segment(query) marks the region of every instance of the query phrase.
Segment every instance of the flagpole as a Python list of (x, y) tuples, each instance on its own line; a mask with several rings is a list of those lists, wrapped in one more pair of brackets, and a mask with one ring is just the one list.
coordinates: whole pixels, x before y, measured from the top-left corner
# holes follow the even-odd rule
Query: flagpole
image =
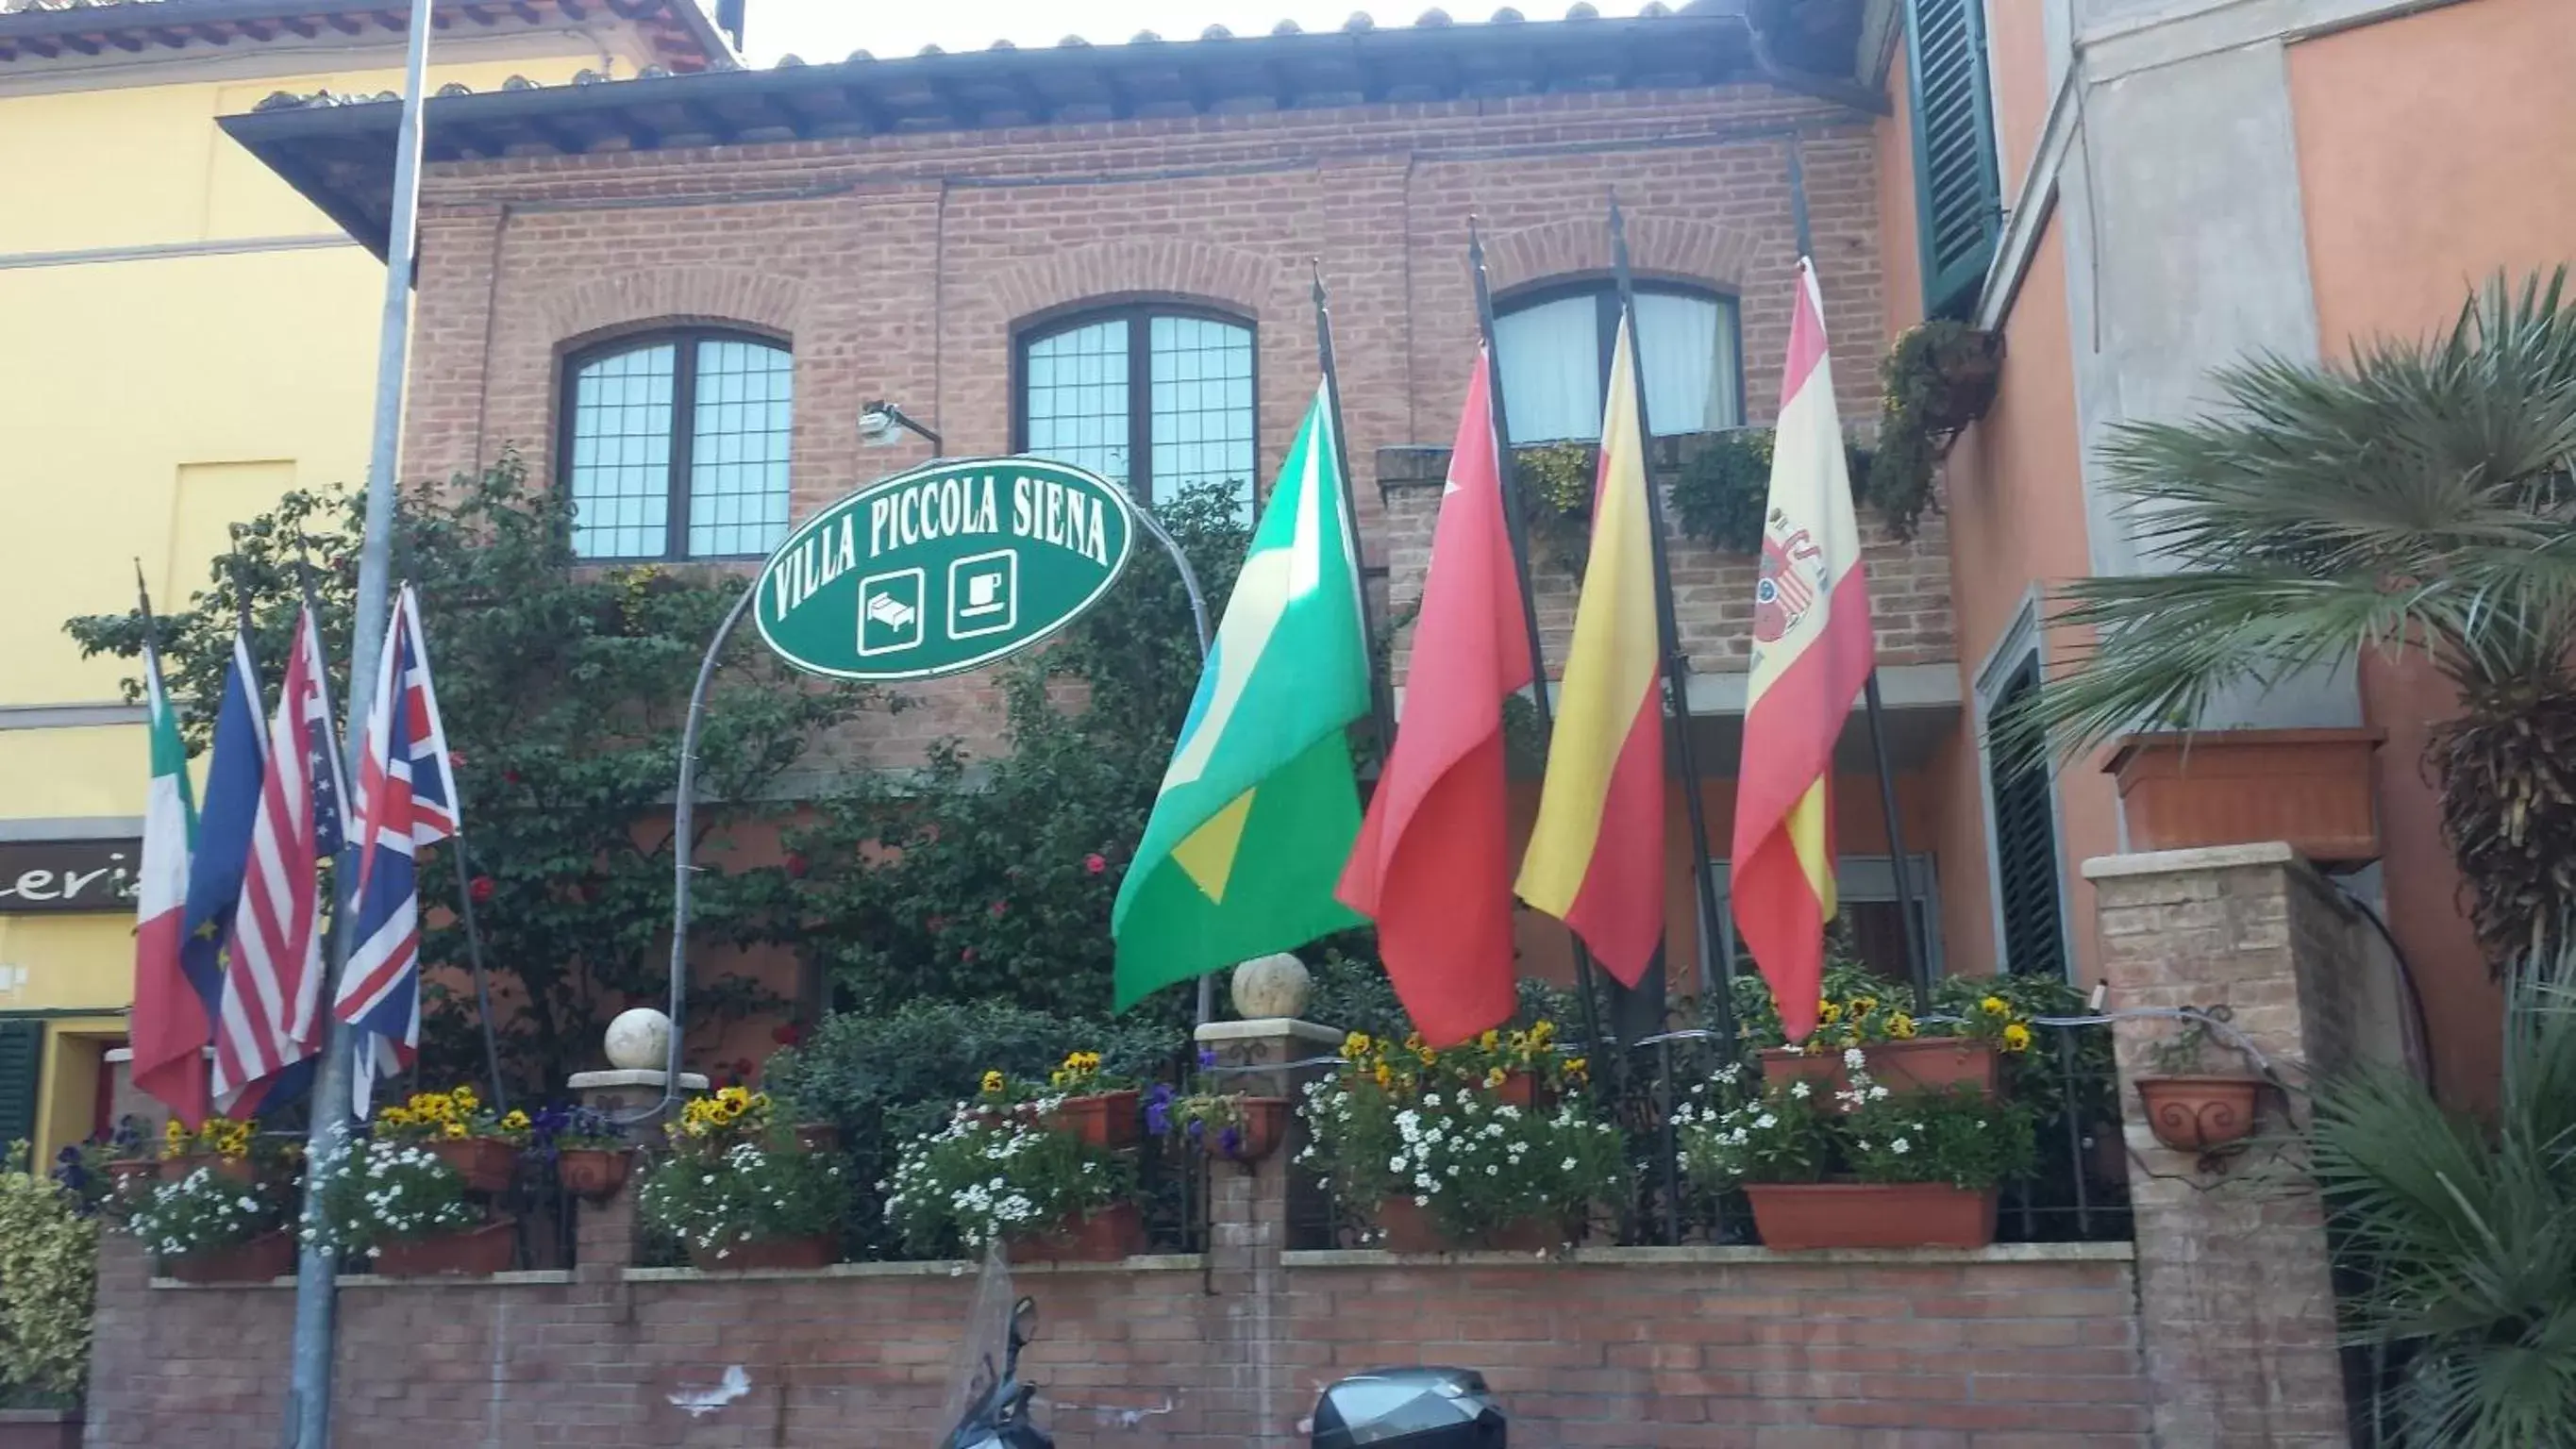
[[(1667, 550), (1662, 500), (1648, 470), (1647, 502), (1672, 751), (1682, 780), (1693, 853), (1695, 893), (1704, 959), (1724, 960), (1723, 929), (1713, 892), (1705, 806), (1687, 696), (1688, 660), (1681, 646)], [(1653, 436), (1645, 395), (1644, 372), (1624, 218), (1613, 193), (1609, 214), (1615, 276), (1622, 314), (1626, 318), (1630, 369), (1635, 386), (1640, 435), (1650, 449)], [(1719, 991), (1718, 1006), (1727, 1039), (1732, 1044), (1732, 1001)]]
[[(1535, 604), (1527, 542), (1526, 523), (1508, 427), (1490, 286), (1476, 218), (1470, 214), (1469, 260), (1477, 308), (1480, 339), (1486, 361), (1488, 398), (1507, 533), (1522, 606), (1523, 621), (1532, 674), (1532, 696), (1542, 738), (1552, 738), (1554, 715), (1542, 635)], [(1602, 1042), (1595, 999), (1597, 984), (1593, 959), (1583, 938), (1569, 929), (1587, 1051), (1598, 1049)], [(1625, 1069), (1624, 1053), (1613, 1058)]]
[[(1890, 857), (1892, 878), (1901, 912), (1901, 938), (1907, 975), (1917, 1013), (1930, 1009), (1929, 942), (1922, 941), (1896, 791), (1887, 748), (1880, 684), (1873, 650), (1873, 664), (1864, 682), (1864, 701)], [(1794, 133), (1787, 142), (1787, 165), (1796, 245), (1801, 261), (1813, 268), (1813, 251), (1800, 145)]]
[[(413, 278), (426, 65), (434, 0), (411, 0), (402, 109), (397, 138), (379, 341), (372, 437), (351, 646), (349, 717), (363, 720), (371, 706), (388, 605), (391, 533), (407, 353), (410, 289)], [(311, 1100), (302, 1220), (308, 1228), (320, 1224), (320, 1169), (344, 1146), (352, 1111), (350, 1096), (351, 1044), (331, 1008), (354, 941), (354, 872), (343, 870), (334, 878), (338, 891), (318, 1025), (322, 1047)], [(299, 1253), (286, 1440), (295, 1449), (329, 1449), (334, 1348), (334, 1261), (309, 1239)], [(344, 743), (351, 752), (362, 747), (362, 730)], [(357, 773), (354, 753), (343, 778)]]
[[(455, 822), (448, 841), (457, 879), (460, 924), (465, 932), (490, 1085), (495, 1111), (506, 1112), (509, 1106), (498, 1057), (489, 980), (474, 909), (471, 875), (466, 857), (465, 813), (452, 765), (442, 765), (451, 790), (448, 805)], [(428, 667), (425, 620), (420, 617), (416, 585), (406, 584), (416, 644), (425, 678)], [(413, 1071), (416, 1082), (420, 1063), (415, 1056)]]
[(1341, 479), (1341, 512), (1348, 539), (1369, 668), (1373, 718), (1381, 760), (1392, 747), (1396, 722), (1389, 679), (1376, 663), (1378, 636), (1366, 583), (1364, 553), (1344, 427), (1328, 303), (1318, 259), (1310, 258), (1320, 369), (1326, 387), (1337, 468)]

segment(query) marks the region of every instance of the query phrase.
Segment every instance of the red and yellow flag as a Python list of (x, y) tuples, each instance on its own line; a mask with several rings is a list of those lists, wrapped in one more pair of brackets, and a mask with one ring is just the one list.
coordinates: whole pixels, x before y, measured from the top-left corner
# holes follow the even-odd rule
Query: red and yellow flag
[(1829, 789), (1834, 743), (1874, 664), (1874, 636), (1818, 290), (1811, 264), (1803, 257), (1778, 419), (1754, 621), (1754, 638), (1730, 866), (1735, 923), (1772, 991), (1789, 1040), (1803, 1040), (1814, 1028), (1821, 984), (1824, 924), (1837, 909)]
[(1664, 840), (1663, 716), (1658, 689), (1658, 627), (1643, 439), (1625, 318), (1614, 351), (1605, 409), (1591, 548), (1563, 677), (1539, 812), (1515, 888), (1523, 900), (1567, 923), (1614, 976), (1634, 987), (1650, 964), (1663, 930)]

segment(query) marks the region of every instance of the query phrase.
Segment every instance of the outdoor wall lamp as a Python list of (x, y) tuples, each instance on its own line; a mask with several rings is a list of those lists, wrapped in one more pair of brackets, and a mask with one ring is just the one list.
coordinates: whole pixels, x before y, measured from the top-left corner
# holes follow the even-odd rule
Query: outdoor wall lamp
[(858, 427), (862, 443), (867, 446), (887, 446), (896, 441), (898, 430), (908, 430), (927, 440), (936, 451), (942, 449), (942, 440), (939, 434), (906, 414), (892, 403), (882, 400), (864, 403), (858, 418)]

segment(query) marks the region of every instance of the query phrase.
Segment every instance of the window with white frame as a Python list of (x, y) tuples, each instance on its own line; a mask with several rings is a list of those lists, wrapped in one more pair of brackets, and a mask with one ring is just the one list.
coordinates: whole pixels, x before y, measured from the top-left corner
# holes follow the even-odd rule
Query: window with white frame
[[(1497, 362), (1513, 443), (1598, 440), (1610, 362), (1618, 327), (1618, 298), (1613, 282), (1591, 281), (1533, 290), (1503, 301), (1496, 320)], [(1647, 424), (1659, 436), (1719, 430), (1741, 426), (1743, 411), (1737, 308), (1734, 299), (1710, 291), (1659, 282), (1635, 285)]]

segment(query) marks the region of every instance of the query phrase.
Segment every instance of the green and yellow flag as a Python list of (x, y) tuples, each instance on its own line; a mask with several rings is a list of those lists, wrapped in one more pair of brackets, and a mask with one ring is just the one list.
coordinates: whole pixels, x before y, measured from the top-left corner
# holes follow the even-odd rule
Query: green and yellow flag
[(1122, 1010), (1153, 990), (1365, 922), (1333, 896), (1362, 818), (1345, 728), (1370, 710), (1369, 658), (1362, 623), (1357, 552), (1347, 529), (1329, 394), (1320, 386), (1252, 538), (1140, 846), (1113, 908), (1116, 1002)]

